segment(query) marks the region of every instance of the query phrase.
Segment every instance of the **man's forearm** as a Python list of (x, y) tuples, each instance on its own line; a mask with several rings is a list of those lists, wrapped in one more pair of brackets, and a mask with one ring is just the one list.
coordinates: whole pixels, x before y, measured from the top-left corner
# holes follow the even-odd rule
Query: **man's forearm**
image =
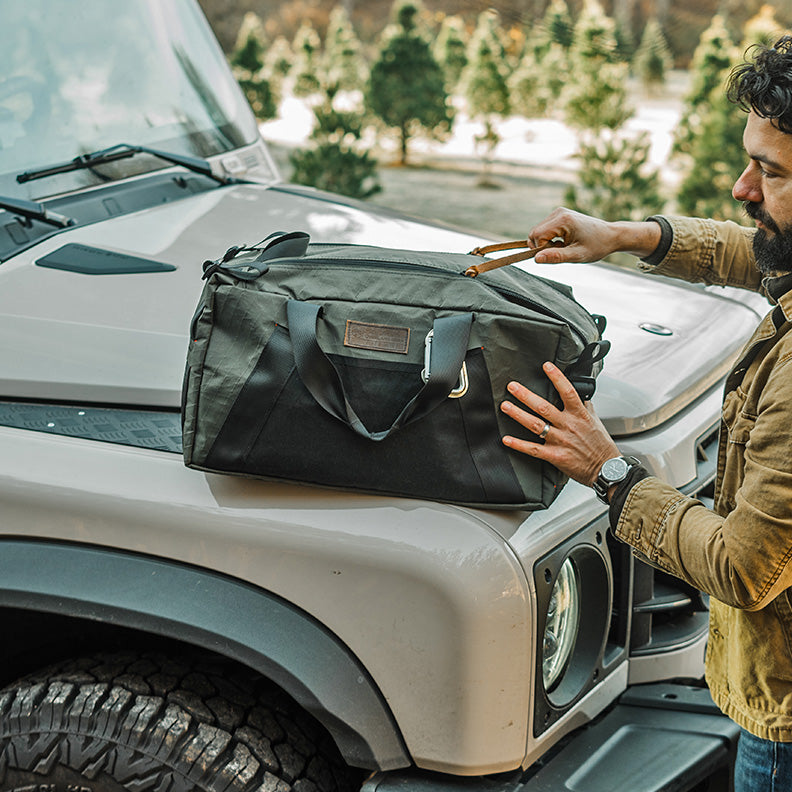
[(651, 219), (646, 221), (619, 221), (611, 223), (611, 232), (614, 236), (615, 250), (631, 254), (643, 259), (648, 257), (656, 250), (661, 240), (661, 228), (659, 224)]

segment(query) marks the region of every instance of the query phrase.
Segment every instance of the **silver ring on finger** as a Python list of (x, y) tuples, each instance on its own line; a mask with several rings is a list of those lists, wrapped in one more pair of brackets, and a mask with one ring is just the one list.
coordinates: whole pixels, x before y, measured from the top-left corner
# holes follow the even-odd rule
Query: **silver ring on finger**
[(538, 437), (543, 440), (546, 438), (551, 428), (552, 428), (550, 424), (546, 422), (543, 427), (541, 431), (539, 432)]

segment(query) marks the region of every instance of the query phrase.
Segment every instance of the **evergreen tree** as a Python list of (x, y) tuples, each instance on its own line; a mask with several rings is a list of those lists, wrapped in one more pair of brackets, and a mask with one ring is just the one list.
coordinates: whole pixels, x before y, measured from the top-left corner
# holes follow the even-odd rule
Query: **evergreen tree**
[(319, 75), (321, 48), (321, 42), (318, 34), (309, 21), (305, 19), (296, 34), (292, 46), (294, 54), (294, 62), (290, 74), (294, 81), (293, 91), (296, 96), (307, 97), (319, 92), (321, 88)]
[(679, 211), (692, 216), (711, 217), (715, 219), (744, 221), (742, 206), (731, 197), (732, 186), (747, 163), (742, 144), (742, 135), (744, 127), (744, 115), (729, 102), (723, 90), (715, 89), (711, 96), (711, 104), (707, 113), (703, 117), (697, 134), (691, 139), (688, 150), (689, 167), (680, 184), (677, 195), (677, 206)]
[[(508, 86), (512, 112), (530, 118), (547, 116), (554, 106), (569, 78), (569, 52), (551, 36), (547, 26), (547, 17), (545, 22), (534, 26), (528, 35), (522, 56), (508, 80)], [(569, 15), (562, 0), (557, 0), (555, 13), (551, 4), (546, 16), (550, 16), (562, 9)]]
[(726, 78), (737, 55), (736, 49), (722, 17), (717, 14), (712, 20), (710, 25), (702, 34), (691, 63), (691, 81), (689, 90), (684, 101), (684, 110), (674, 138), (673, 151), (678, 154), (689, 154), (694, 139), (700, 135), (715, 92), (723, 92)]
[(572, 67), (569, 51), (564, 49), (558, 43), (552, 43), (541, 61), (541, 69), (539, 77), (539, 82), (542, 89), (548, 97), (548, 103), (554, 103), (559, 101), (567, 84), (572, 81), (571, 73)]
[(264, 57), (264, 67), (269, 75), (271, 80), (280, 83), (290, 72), (294, 58), (291, 46), (285, 37), (279, 35), (268, 49)]
[(257, 118), (263, 120), (275, 117), (277, 113), (277, 100), (273, 85), (268, 76), (263, 59), (266, 46), (266, 39), (263, 24), (256, 14), (250, 12), (245, 15), (239, 31), (235, 48), (230, 57), (230, 62), (235, 76)]
[(575, 27), (575, 35), (570, 53), (571, 69), (576, 78), (568, 84), (562, 95), (567, 123), (579, 131), (579, 148), (576, 156), (579, 162), (578, 185), (568, 189), (565, 199), (574, 208), (611, 219), (645, 216), (648, 211), (656, 211), (659, 201), (659, 175), (648, 166), (649, 141), (647, 135), (632, 139), (620, 130), (633, 111), (627, 105), (626, 84), (629, 68), (626, 63), (618, 62), (615, 25), (594, 0), (589, 0)]
[(651, 91), (665, 83), (667, 72), (672, 67), (672, 60), (671, 53), (659, 22), (656, 18), (652, 18), (646, 24), (639, 47), (635, 55), (633, 63), (635, 72), (645, 87)]
[(649, 212), (654, 212), (661, 203), (658, 173), (647, 166), (650, 143), (648, 133), (643, 133), (636, 138), (627, 138), (617, 134), (606, 132), (588, 142), (582, 143), (576, 155), (580, 163), (578, 185), (568, 187), (564, 199), (566, 204), (581, 211), (610, 220), (628, 219), (643, 220)]
[(569, 49), (572, 45), (574, 37), (574, 24), (569, 9), (565, 0), (552, 0), (545, 13), (542, 24), (543, 27), (547, 32), (551, 41), (559, 45), (564, 49)]
[(616, 51), (615, 24), (604, 12), (596, 0), (588, 0), (575, 27), (573, 43), (570, 52), (570, 66), (575, 78), (568, 83), (562, 94), (565, 118), (570, 126), (577, 129), (597, 131), (603, 128), (615, 129), (622, 125), (632, 114), (632, 109), (628, 106), (626, 86), (629, 69), (627, 64), (617, 62)]
[(772, 46), (785, 31), (775, 18), (775, 9), (770, 5), (763, 5), (757, 14), (746, 22), (743, 32), (743, 42), (741, 47), (743, 51), (752, 45), (757, 44)]
[(497, 130), (497, 121), (510, 113), (510, 104), (506, 73), (504, 68), (505, 52), (500, 39), (497, 15), (489, 10), (479, 15), (478, 24), (469, 44), (468, 62), (461, 79), (470, 117), (481, 120), (484, 127), (483, 133), (476, 137), (476, 142), (483, 150), (484, 171), (480, 183), (484, 185), (490, 184), (488, 174), (495, 148), (500, 141), (500, 136)]
[(604, 11), (598, 0), (585, 0), (582, 11), (573, 30), (572, 50), (577, 58), (587, 62), (618, 62), (615, 22)]
[[(566, 85), (562, 93), (565, 120), (573, 129), (597, 131), (604, 128), (617, 129), (634, 113), (628, 102), (626, 87), (630, 67), (623, 63), (613, 63), (601, 62), (595, 67), (596, 62), (574, 60), (572, 67), (572, 73), (578, 76), (577, 80)], [(582, 65), (583, 71), (578, 70)]]
[(529, 46), (525, 50), (517, 66), (508, 79), (508, 88), (511, 107), (513, 112), (527, 118), (544, 117), (546, 114), (552, 98), (543, 77), (543, 64), (538, 55), (541, 51)]
[(331, 13), (325, 42), (324, 65), (324, 82), (334, 90), (351, 91), (362, 89), (367, 75), (367, 70), (361, 51), (361, 45), (347, 12), (344, 6), (336, 6)]
[(459, 82), (462, 73), (468, 61), (467, 56), (467, 36), (463, 20), (458, 16), (451, 15), (444, 18), (440, 30), (433, 46), (433, 55), (443, 69), (445, 75), (447, 88), (449, 92), (453, 91)]
[(312, 145), (305, 149), (292, 152), (289, 157), (293, 169), (292, 181), (299, 184), (307, 184), (325, 190), (359, 199), (367, 198), (381, 190), (377, 170), (377, 164), (367, 151), (361, 150), (362, 114), (336, 111), (332, 105), (332, 99), (328, 96), (324, 103), (315, 109), (316, 123), (311, 135)]
[(730, 197), (731, 187), (745, 165), (745, 156), (742, 145), (744, 119), (740, 111), (725, 99), (725, 84), (732, 66), (738, 61), (739, 56), (722, 18), (716, 16), (707, 30), (703, 33), (694, 55), (692, 66), (691, 88), (685, 100), (685, 107), (674, 143), (674, 155), (682, 165), (683, 175), (676, 197), (678, 210), (688, 214), (709, 216), (718, 219), (740, 219), (740, 206)]
[(614, 37), (616, 42), (615, 55), (617, 60), (621, 62), (631, 62), (635, 56), (636, 52), (635, 41), (629, 25), (623, 21), (617, 18), (615, 21), (614, 32)]
[(230, 58), (231, 65), (245, 70), (250, 73), (258, 72), (264, 64), (263, 57), (266, 46), (266, 36), (263, 23), (259, 16), (252, 12), (247, 12), (244, 17), (239, 29), (234, 49)]
[(497, 128), (497, 119), (510, 114), (509, 89), (506, 81), (507, 77), (504, 66), (506, 55), (499, 33), (498, 17), (493, 11), (484, 11), (480, 15), (468, 49), (468, 64), (462, 74), (462, 83), (470, 117), (480, 119), (484, 125), (484, 132), (477, 139), (485, 150), (484, 161), (488, 162), (500, 140)]
[(419, 5), (412, 0), (397, 0), (394, 9), (395, 23), (384, 32), (379, 55), (371, 70), (365, 96), (367, 107), (388, 126), (397, 128), (400, 138), (400, 163), (407, 163), (408, 141), (421, 129), (431, 134), (440, 134), (451, 127), (452, 116), (442, 68), (432, 54), (429, 43), (418, 27)]

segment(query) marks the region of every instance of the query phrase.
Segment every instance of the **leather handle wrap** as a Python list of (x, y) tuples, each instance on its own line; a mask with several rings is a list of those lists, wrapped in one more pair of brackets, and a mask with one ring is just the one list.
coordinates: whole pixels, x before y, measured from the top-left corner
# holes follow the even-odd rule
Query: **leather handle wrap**
[(481, 273), (489, 271), (511, 264), (533, 258), (539, 252), (547, 248), (563, 245), (563, 241), (552, 241), (541, 246), (530, 248), (528, 240), (519, 240), (492, 244), (475, 248), (469, 253), (473, 255), (484, 256), (490, 253), (519, 248), (528, 248), (517, 253), (497, 259), (490, 259), (469, 267), (464, 274), (470, 277), (475, 277)]

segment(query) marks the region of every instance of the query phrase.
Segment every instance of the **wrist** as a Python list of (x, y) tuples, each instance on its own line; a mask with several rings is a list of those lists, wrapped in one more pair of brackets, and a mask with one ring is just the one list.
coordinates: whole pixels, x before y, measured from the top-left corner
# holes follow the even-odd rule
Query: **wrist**
[(615, 250), (644, 258), (650, 256), (657, 248), (661, 241), (662, 229), (658, 223), (652, 220), (645, 221), (617, 221), (612, 224), (616, 242)]
[(603, 502), (609, 504), (618, 486), (626, 479), (635, 468), (640, 467), (640, 463), (638, 459), (628, 456), (614, 456), (605, 461), (600, 468), (592, 486), (598, 498)]

